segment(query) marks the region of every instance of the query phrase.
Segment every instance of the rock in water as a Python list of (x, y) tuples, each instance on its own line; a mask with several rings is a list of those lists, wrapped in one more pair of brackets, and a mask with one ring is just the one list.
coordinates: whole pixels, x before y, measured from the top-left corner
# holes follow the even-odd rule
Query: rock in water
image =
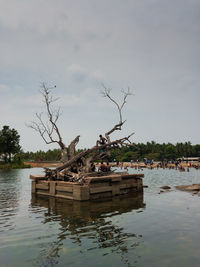
[(172, 188), (166, 185), (164, 186), (162, 186), (159, 188), (167, 190)]

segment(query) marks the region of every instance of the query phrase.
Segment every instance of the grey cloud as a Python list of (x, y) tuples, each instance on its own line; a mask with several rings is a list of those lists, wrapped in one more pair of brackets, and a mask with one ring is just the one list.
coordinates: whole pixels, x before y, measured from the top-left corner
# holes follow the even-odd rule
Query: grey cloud
[[(52, 0), (47, 1), (39, 0), (22, 1), (16, 0), (0, 0), (1, 5), (0, 14), (0, 59), (1, 83), (11, 89), (0, 91), (4, 93), (4, 97), (0, 101), (9, 103), (10, 93), (19, 96), (19, 100), (38, 93), (37, 83), (44, 80), (54, 80), (58, 86), (58, 94), (69, 98), (62, 106), (70, 106), (79, 118), (78, 113), (88, 112), (88, 126), (92, 125), (94, 129), (84, 145), (88, 146), (90, 141), (96, 133), (99, 125), (109, 127), (105, 122), (105, 117), (109, 116), (113, 108), (104, 103), (98, 94), (102, 82), (111, 86), (113, 91), (130, 86), (136, 94), (127, 105), (126, 114), (130, 128), (134, 126), (136, 133), (136, 140), (167, 140), (169, 136), (174, 141), (185, 138), (184, 133), (190, 134), (193, 143), (198, 141), (199, 126), (194, 122), (198, 120), (199, 109), (198, 100), (200, 96), (199, 84), (200, 86), (199, 70), (200, 54), (199, 50), (200, 44), (200, 2), (196, 0), (176, 0), (172, 1), (158, 0), (123, 0), (99, 1), (95, 0), (75, 1), (63, 0), (56, 2)], [(10, 104), (7, 117), (11, 123), (18, 120)], [(13, 105), (19, 110), (20, 121), (24, 120), (23, 110), (20, 111), (20, 105)], [(86, 134), (86, 129), (79, 122), (81, 133)], [(16, 85), (22, 84), (26, 90), (17, 90)], [(184, 119), (190, 119), (190, 132)], [(99, 116), (96, 122), (92, 114)], [(167, 132), (166, 128), (171, 129), (172, 133)], [(94, 107), (97, 101), (98, 110)], [(24, 135), (28, 132), (23, 129)], [(23, 109), (28, 109), (23, 104)]]

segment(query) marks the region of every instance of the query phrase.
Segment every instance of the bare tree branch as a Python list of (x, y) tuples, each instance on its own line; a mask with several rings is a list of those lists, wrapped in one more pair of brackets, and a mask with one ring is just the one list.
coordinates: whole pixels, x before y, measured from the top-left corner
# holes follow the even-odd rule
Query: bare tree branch
[(109, 144), (111, 142), (110, 139), (110, 134), (117, 130), (121, 130), (122, 125), (127, 121), (125, 120), (124, 122), (122, 119), (122, 110), (125, 104), (126, 104), (127, 98), (129, 96), (134, 94), (131, 92), (129, 86), (127, 90), (127, 91), (122, 90), (123, 96), (123, 100), (121, 104), (121, 105), (110, 95), (111, 89), (108, 89), (103, 83), (102, 85), (105, 91), (101, 91), (103, 97), (106, 97), (112, 102), (116, 105), (119, 113), (119, 123), (115, 125), (114, 126), (112, 129), (105, 133), (105, 136)]
[(123, 98), (121, 103), (118, 103), (111, 95), (111, 89), (106, 88), (103, 84), (104, 91), (102, 91), (103, 96), (109, 99), (117, 108), (119, 116), (119, 122), (115, 125), (107, 132), (105, 134), (107, 141), (102, 143), (97, 141), (97, 145), (89, 149), (83, 151), (77, 154), (76, 155), (75, 150), (76, 146), (79, 141), (80, 135), (76, 136), (67, 147), (63, 141), (60, 131), (57, 125), (59, 119), (61, 114), (60, 107), (56, 108), (54, 107), (54, 103), (59, 99), (54, 97), (52, 94), (52, 89), (55, 87), (47, 87), (45, 83), (41, 83), (41, 92), (43, 99), (45, 105), (46, 113), (35, 113), (36, 121), (32, 121), (28, 126), (38, 132), (46, 144), (56, 143), (60, 146), (61, 152), (61, 160), (63, 164), (57, 168), (53, 170), (47, 168), (45, 171), (46, 173), (46, 177), (52, 179), (63, 179), (70, 176), (73, 181), (84, 181), (84, 173), (90, 171), (94, 165), (92, 165), (93, 162), (100, 159), (104, 159), (105, 157), (109, 157), (110, 150), (121, 147), (126, 146), (132, 146), (132, 145), (129, 139), (133, 134), (133, 133), (128, 136), (119, 139), (114, 141), (110, 141), (110, 136), (114, 131), (121, 130), (125, 120), (123, 122), (122, 116), (122, 112), (124, 107), (127, 102), (127, 98), (132, 94), (129, 87), (127, 91), (122, 90)]
[(41, 89), (40, 91), (43, 97), (43, 101), (45, 104), (47, 120), (46, 123), (43, 117), (43, 113), (35, 113), (37, 121), (33, 121), (29, 124), (26, 125), (36, 131), (37, 131), (45, 142), (47, 144), (57, 143), (60, 146), (61, 150), (61, 157), (62, 157), (61, 161), (63, 161), (63, 162), (68, 159), (66, 147), (62, 139), (59, 129), (57, 125), (57, 122), (61, 114), (60, 107), (56, 108), (54, 108), (53, 103), (58, 100), (58, 98), (54, 98), (52, 94), (52, 89), (56, 87), (57, 86), (51, 87), (47, 87), (45, 83), (41, 83)]

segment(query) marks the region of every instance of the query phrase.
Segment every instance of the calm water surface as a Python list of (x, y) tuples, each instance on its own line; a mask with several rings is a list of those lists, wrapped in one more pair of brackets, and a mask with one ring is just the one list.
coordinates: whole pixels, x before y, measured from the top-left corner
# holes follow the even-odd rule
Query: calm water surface
[[(36, 198), (31, 195), (31, 182), (29, 178), (30, 173), (41, 173), (43, 169), (29, 169), (23, 170), (0, 171), (0, 266), (104, 266), (200, 266), (200, 197), (184, 192), (175, 191), (174, 185), (200, 183), (200, 171), (192, 169), (188, 172), (180, 172), (173, 170), (142, 170), (145, 175), (144, 184), (149, 186), (144, 192), (143, 196), (134, 195), (123, 198), (118, 197), (101, 202), (86, 202), (82, 203), (44, 198)], [(159, 194), (161, 185), (170, 185), (172, 188), (171, 192)], [(139, 171), (130, 169), (130, 173)]]

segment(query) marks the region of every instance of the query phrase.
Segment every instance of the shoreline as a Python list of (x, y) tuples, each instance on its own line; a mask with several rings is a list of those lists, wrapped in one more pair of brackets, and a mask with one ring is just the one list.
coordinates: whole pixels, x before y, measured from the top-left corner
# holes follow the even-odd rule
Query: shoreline
[[(145, 164), (142, 162), (137, 163), (125, 162), (119, 162), (119, 164), (118, 164), (114, 162), (110, 162), (109, 164), (111, 167), (128, 168), (132, 168), (139, 169), (146, 168), (150, 169), (159, 168), (164, 168), (175, 169), (179, 167), (180, 168), (190, 168), (192, 167), (200, 169), (200, 163), (198, 162), (190, 162), (192, 163), (181, 162), (178, 167), (173, 163), (163, 164), (165, 165), (159, 165), (161, 164), (160, 162), (156, 162), (151, 165), (152, 164)], [(55, 161), (51, 162), (33, 162), (25, 161), (24, 163), (25, 165), (29, 165), (32, 167), (30, 168), (35, 168), (54, 167), (58, 167), (62, 165), (62, 163), (60, 162)], [(96, 167), (97, 167), (102, 163), (95, 163)]]

